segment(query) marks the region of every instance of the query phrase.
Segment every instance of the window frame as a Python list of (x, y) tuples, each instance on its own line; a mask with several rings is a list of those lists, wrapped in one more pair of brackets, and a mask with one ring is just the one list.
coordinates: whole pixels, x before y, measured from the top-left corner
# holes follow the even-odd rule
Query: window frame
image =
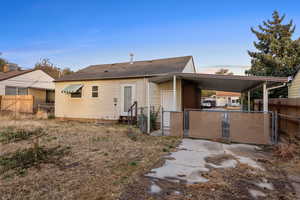
[(82, 88), (80, 88), (77, 92), (73, 93), (70, 94), (70, 97), (73, 98), (82, 98)]
[(99, 98), (99, 86), (95, 85), (93, 85), (92, 88), (92, 93), (91, 97), (94, 98)]
[[(5, 95), (28, 95), (28, 88), (24, 87), (9, 86), (5, 86)], [(15, 93), (13, 94), (7, 94), (7, 89), (10, 88), (15, 90)], [(24, 94), (20, 94), (20, 90), (22, 89), (26, 91)]]
[[(20, 95), (28, 95), (28, 88), (18, 87), (17, 88), (17, 94)], [(25, 93), (24, 94), (20, 94), (20, 90), (22, 90), (20, 89), (25, 90)]]

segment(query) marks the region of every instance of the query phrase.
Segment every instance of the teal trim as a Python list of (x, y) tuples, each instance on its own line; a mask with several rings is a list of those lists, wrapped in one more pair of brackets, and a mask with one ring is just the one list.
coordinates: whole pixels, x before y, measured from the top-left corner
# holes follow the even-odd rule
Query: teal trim
[(79, 90), (84, 86), (81, 84), (71, 84), (73, 85), (69, 85), (61, 91), (63, 93), (70, 94), (78, 92), (78, 90)]

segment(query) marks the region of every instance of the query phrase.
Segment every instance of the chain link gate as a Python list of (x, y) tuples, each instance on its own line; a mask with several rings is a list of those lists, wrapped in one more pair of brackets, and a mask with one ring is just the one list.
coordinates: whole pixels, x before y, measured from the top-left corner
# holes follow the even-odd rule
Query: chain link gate
[(229, 140), (230, 136), (230, 127), (229, 118), (229, 114), (226, 112), (223, 113), (222, 122), (222, 139)]

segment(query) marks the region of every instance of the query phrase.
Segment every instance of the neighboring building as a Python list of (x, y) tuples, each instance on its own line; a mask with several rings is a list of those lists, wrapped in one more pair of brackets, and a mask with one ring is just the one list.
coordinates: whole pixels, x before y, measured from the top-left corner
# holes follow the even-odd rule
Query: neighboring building
[(240, 100), (241, 94), (239, 93), (234, 92), (230, 92), (216, 91), (215, 100), (216, 98), (216, 106), (219, 107), (231, 106), (236, 107), (240, 106)]
[(293, 79), (290, 84), (288, 88), (288, 98), (300, 98), (300, 68), (295, 74), (293, 77)]
[[(174, 109), (172, 103), (174, 98), (173, 87), (174, 81), (167, 81), (160, 84), (150, 83), (150, 88), (149, 95), (147, 95), (148, 82), (150, 78), (159, 75), (166, 75), (172, 73), (194, 73), (196, 72), (192, 56), (179, 57), (153, 60), (108, 64), (90, 66), (70, 75), (63, 76), (55, 81), (55, 116), (59, 118), (96, 119), (113, 120), (117, 120), (122, 116), (128, 116), (128, 110), (133, 103), (137, 101), (139, 107), (143, 107), (147, 106), (148, 96), (152, 107), (153, 105), (157, 111), (162, 105), (166, 111)], [(176, 79), (176, 104), (177, 110), (182, 110), (185, 105), (191, 108), (199, 108), (200, 100), (200, 92), (197, 91), (198, 87), (187, 81)], [(194, 95), (196, 98), (192, 101), (188, 101), (184, 99), (184, 93), (188, 91), (190, 97)]]
[(34, 95), (34, 100), (35, 106), (39, 104), (45, 103), (49, 103), (54, 102), (54, 82), (53, 84), (54, 79), (42, 70), (15, 70), (3, 73), (5, 72), (0, 72), (0, 95)]

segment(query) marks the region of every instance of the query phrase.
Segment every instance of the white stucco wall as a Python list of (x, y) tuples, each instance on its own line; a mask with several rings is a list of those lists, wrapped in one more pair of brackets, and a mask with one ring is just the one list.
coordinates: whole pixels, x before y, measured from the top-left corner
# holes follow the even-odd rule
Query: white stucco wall
[(47, 74), (41, 70), (36, 70), (31, 72), (30, 72), (8, 79), (1, 81), (0, 82), (0, 95), (4, 95), (5, 93), (5, 86), (21, 87), (26, 88), (30, 87), (32, 88), (45, 89), (49, 89), (54, 90), (55, 88), (54, 82), (53, 84), (54, 79)]

